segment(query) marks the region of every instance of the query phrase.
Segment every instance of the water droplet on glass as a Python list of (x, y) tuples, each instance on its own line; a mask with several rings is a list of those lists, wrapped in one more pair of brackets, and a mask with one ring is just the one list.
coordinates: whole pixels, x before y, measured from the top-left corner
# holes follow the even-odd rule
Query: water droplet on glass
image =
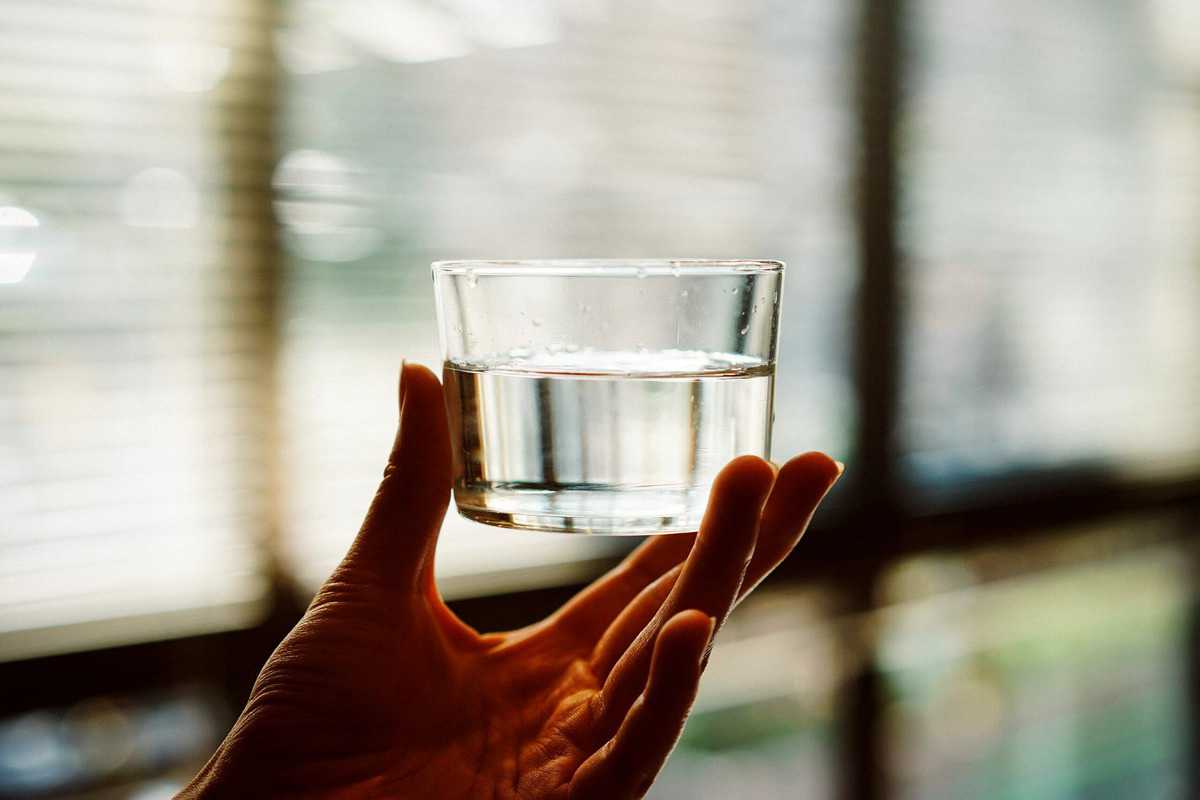
[(738, 294), (739, 288), (735, 287), (731, 289), (731, 294), (735, 294), (734, 295)]
[(682, 298), (687, 298), (689, 295), (689, 290), (685, 289), (681, 291), (680, 296)]
[(672, 265), (671, 271), (674, 277), (680, 277), (681, 273), (679, 265), (676, 263)]
[(639, 279), (644, 279), (647, 275), (646, 269), (643, 267), (639, 267), (636, 272), (636, 277)]
[(472, 269), (467, 271), (466, 276), (466, 281), (469, 288), (475, 288), (478, 284), (478, 274)]
[(579, 308), (581, 313), (586, 314), (590, 312), (590, 306), (586, 304), (581, 304)]
[(739, 334), (744, 336), (748, 333), (750, 325), (746, 325), (740, 329)]
[(566, 345), (563, 349), (568, 353), (573, 353), (578, 352), (580, 348), (577, 344), (571, 343)]
[(537, 318), (532, 318), (531, 322), (534, 327), (540, 327), (542, 324), (541, 320)]

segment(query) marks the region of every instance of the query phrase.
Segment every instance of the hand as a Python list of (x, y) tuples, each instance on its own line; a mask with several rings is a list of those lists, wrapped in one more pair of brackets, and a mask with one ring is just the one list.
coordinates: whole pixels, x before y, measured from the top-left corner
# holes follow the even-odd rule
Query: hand
[(735, 605), (787, 555), (801, 536), (815, 507), (841, 472), (839, 464), (816, 452), (794, 458), (779, 469), (754, 456), (736, 458), (717, 476), (700, 533), (654, 537), (543, 622), (509, 633), (479, 634), (454, 616), (437, 592), (433, 576), (434, 549), (451, 488), (451, 457), (442, 389), (436, 377), (424, 367), (407, 366), (400, 380), (400, 424), (388, 465), (359, 535), (298, 624), (273, 653), (257, 679), (246, 707), (219, 749), (181, 797), (492, 798), (641, 798), (674, 746), (694, 698), (714, 632)]

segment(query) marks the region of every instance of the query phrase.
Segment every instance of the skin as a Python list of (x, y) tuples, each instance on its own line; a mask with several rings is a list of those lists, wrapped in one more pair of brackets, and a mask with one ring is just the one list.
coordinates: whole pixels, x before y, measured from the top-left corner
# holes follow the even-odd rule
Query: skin
[(714, 632), (736, 604), (791, 552), (821, 499), (841, 473), (841, 465), (818, 452), (801, 455), (779, 467), (749, 455), (731, 461), (717, 477), (699, 533), (654, 537), (547, 619), (519, 631), (480, 634), (455, 617), (443, 602), (433, 579), (433, 556), (451, 488), (452, 465), (442, 387), (429, 369), (409, 364), (400, 373), (400, 425), (385, 473), (359, 535), (297, 625), (268, 659), (237, 722), (212, 758), (180, 796), (184, 798), (554, 798), (618, 800), (643, 796), (674, 747), (695, 696)]

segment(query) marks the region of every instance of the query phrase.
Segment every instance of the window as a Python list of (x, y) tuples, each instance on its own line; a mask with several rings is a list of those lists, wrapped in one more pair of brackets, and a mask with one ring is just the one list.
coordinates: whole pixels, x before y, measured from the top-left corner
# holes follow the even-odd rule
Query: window
[(900, 166), (904, 190), (900, 232), (908, 271), (904, 277), (911, 325), (905, 332), (901, 440), (906, 477), (928, 487), (1065, 464), (1161, 475), (1194, 466), (1200, 451), (1200, 364), (1194, 343), (1200, 340), (1200, 124), (1199, 28), (1192, 4), (1173, 2), (1128, 5), (1066, 2), (966, 6), (947, 0), (923, 0), (912, 7), (910, 87), (901, 132)]
[[(0, 656), (9, 658), (250, 624), (261, 615), (274, 556), (306, 592), (322, 580), (353, 536), (376, 483), (395, 422), (395, 374), (402, 356), (437, 366), (428, 262), (442, 257), (563, 255), (761, 256), (788, 260), (775, 448), (847, 450), (854, 430), (847, 350), (854, 263), (847, 185), (852, 159), (847, 48), (855, 20), (838, 2), (685, 4), (426, 2), (157, 3), (80, 0), (69, 7), (11, 0), (5, 4), (0, 100), (7, 115), (0, 151), (0, 354), (5, 370), (0, 392)], [(439, 557), (440, 578), (451, 597), (578, 579), (626, 543), (485, 531), (450, 514)]]
[[(127, 778), (166, 793), (241, 701), (264, 656), (347, 546), (376, 487), (395, 425), (397, 369), (402, 358), (438, 366), (428, 263), (442, 258), (636, 256), (757, 257), (787, 260), (773, 448), (779, 457), (814, 447), (859, 460), (795, 558), (725, 626), (691, 724), (654, 796), (688, 797), (734, 785), (747, 800), (805, 792), (814, 797), (1193, 796), (1195, 653), (1200, 420), (1200, 5), (1184, 0), (1142, 3), (765, 0), (0, 0), (0, 663), (0, 685), (22, 687), (1, 708), (0, 785), (110, 794)], [(547, 612), (628, 542), (486, 530), (449, 513), (438, 557), (439, 580), (464, 620), (483, 629), (517, 627)], [(178, 735), (175, 776), (108, 758), (160, 707)]]
[(265, 218), (240, 197), (235, 181), (270, 167), (271, 143), (262, 75), (270, 59), (252, 35), (267, 19), (261, 3), (78, 2), (69, 5), (6, 0), (0, 9), (0, 240), (0, 659), (248, 624), (259, 617), (267, 588), (258, 538), (266, 525), (257, 379), (263, 367), (256, 280)]

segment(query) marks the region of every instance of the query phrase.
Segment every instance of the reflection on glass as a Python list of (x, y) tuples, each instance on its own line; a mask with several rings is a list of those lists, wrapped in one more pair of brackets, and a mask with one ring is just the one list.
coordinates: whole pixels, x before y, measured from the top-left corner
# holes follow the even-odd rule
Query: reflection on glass
[[(776, 395), (775, 454), (819, 448), (845, 455), (852, 430), (846, 323), (854, 260), (848, 201), (851, 8), (829, 0), (641, 4), (625, 8), (606, 2), (460, 0), (439, 5), (386, 3), (290, 3), (279, 36), (286, 41), (320, 41), (312, 52), (288, 49), (282, 132), (284, 152), (322, 153), (327, 163), (356, 166), (331, 172), (368, 189), (350, 200), (330, 196), (332, 175), (319, 186), (296, 186), (286, 160), (276, 179), (288, 247), (281, 371), (287, 496), (284, 543), (290, 563), (307, 576), (325, 575), (354, 533), (376, 482), (395, 421), (395, 375), (401, 358), (438, 364), (428, 263), (449, 258), (624, 257), (749, 257), (787, 260)], [(437, 562), (443, 578), (457, 580), (519, 552), (512, 568), (590, 556), (593, 543), (527, 539), (480, 530), (450, 517)], [(370, 22), (385, 4), (388, 12), (442, 31), (425, 42), (443, 48), (421, 64), (403, 41), (406, 25)], [(325, 247), (366, 226), (379, 230), (377, 247)], [(293, 210), (331, 226), (310, 234), (288, 221)], [(621, 308), (596, 309), (616, 320)]]
[(903, 209), (901, 234), (908, 270), (906, 287), (910, 324), (904, 343), (901, 446), (909, 478), (929, 484), (1073, 462), (1159, 470), (1197, 461), (1200, 449), (1200, 276), (1200, 227), (1200, 78), (1191, 59), (1180, 59), (1180, 37), (1195, 39), (1193, 3), (1120, 4), (1053, 2), (966, 6), (951, 0), (923, 0), (913, 4), (911, 61), (902, 140)]

